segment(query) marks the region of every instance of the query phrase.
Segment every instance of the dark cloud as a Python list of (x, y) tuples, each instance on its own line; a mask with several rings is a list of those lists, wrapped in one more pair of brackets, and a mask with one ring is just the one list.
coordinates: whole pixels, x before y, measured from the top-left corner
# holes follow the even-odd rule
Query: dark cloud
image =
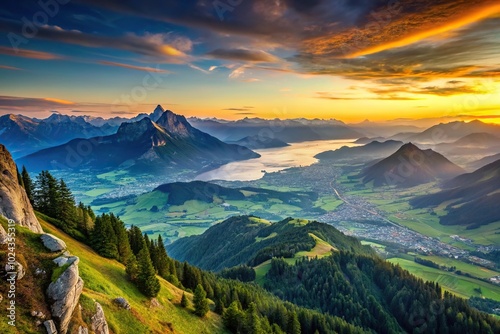
[(207, 53), (206, 55), (215, 58), (230, 60), (249, 62), (267, 62), (269, 63), (278, 61), (278, 58), (266, 52), (259, 50), (256, 51), (243, 49), (217, 49)]
[(20, 107), (30, 107), (51, 108), (72, 105), (74, 102), (69, 101), (51, 98), (29, 98), (25, 97), (5, 96), (0, 96), (0, 107), (14, 107), (12, 108)]
[(250, 110), (254, 108), (252, 107), (242, 107), (238, 108), (235, 107), (231, 108), (226, 108), (221, 110), (234, 111), (236, 111), (245, 112)]
[[(66, 30), (49, 26), (37, 27), (36, 38), (94, 48), (111, 48), (128, 51), (137, 54), (153, 57), (159, 61), (166, 62), (181, 62), (186, 56), (183, 52), (164, 42), (161, 35), (152, 35), (152, 34), (141, 36), (131, 33), (119, 36), (113, 36), (93, 34), (88, 34), (73, 30)], [(53, 57), (51, 58), (37, 58), (40, 59), (55, 59), (54, 55), (42, 53), (41, 55), (34, 54), (33, 52), (25, 53), (21, 49), (9, 48), (2, 47), (3, 52), (25, 57)], [(22, 25), (18, 23), (0, 19), (0, 31), (12, 32), (16, 31), (20, 33), (22, 30)]]

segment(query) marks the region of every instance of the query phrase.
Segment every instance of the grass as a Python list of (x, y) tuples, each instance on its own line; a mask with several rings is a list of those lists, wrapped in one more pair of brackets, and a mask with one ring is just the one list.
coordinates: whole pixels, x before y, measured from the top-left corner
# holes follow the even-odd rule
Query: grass
[(443, 265), (449, 267), (455, 266), (459, 270), (465, 273), (468, 273), (476, 277), (488, 279), (494, 276), (500, 275), (500, 272), (490, 269), (475, 265), (463, 262), (452, 258), (448, 258), (436, 256), (419, 256), (427, 260), (430, 260), (440, 265)]
[[(490, 298), (495, 300), (500, 301), (500, 287), (484, 282), (480, 280), (459, 275), (439, 269), (432, 268), (424, 266), (409, 260), (398, 258), (393, 258), (388, 260), (389, 262), (398, 264), (403, 268), (407, 270), (416, 276), (425, 280), (437, 282), (445, 289), (463, 298), (469, 298), (473, 296)], [(475, 289), (480, 289), (482, 293), (480, 293)]]
[[(149, 300), (141, 294), (135, 286), (127, 280), (124, 266), (116, 261), (103, 258), (98, 255), (89, 247), (76, 241), (43, 220), (42, 225), (44, 230), (64, 240), (72, 254), (80, 258), (79, 267), (80, 275), (85, 282), (83, 294), (85, 303), (89, 308), (90, 300), (99, 302), (103, 308), (110, 328), (114, 334), (127, 333), (167, 333), (172, 332), (171, 328), (177, 333), (225, 333), (220, 317), (210, 311), (206, 318), (201, 319), (179, 305), (183, 291), (164, 280), (160, 278), (161, 290), (157, 298), (161, 306), (157, 308), (151, 308)], [(124, 297), (131, 305), (132, 311), (122, 310), (111, 301), (118, 297)], [(191, 294), (186, 293), (190, 299)]]
[(342, 203), (343, 205), (343, 201), (339, 200), (338, 197), (334, 196), (323, 196), (316, 201), (315, 206), (327, 211), (335, 211)]
[(294, 259), (307, 257), (308, 258), (316, 258), (314, 257), (322, 258), (330, 255), (332, 250), (337, 250), (337, 249), (325, 241), (321, 239), (315, 235), (311, 233), (308, 234), (314, 239), (316, 243), (314, 247), (309, 251), (303, 251), (296, 253), (294, 257)]
[[(290, 265), (294, 265), (296, 260), (304, 257), (313, 258), (317, 257), (322, 258), (330, 255), (332, 250), (336, 250), (336, 248), (329, 244), (325, 241), (310, 232), (309, 235), (315, 240), (316, 244), (311, 250), (298, 252), (295, 254), (293, 258), (287, 258), (283, 259)], [(255, 284), (263, 285), (265, 281), (265, 276), (271, 268), (271, 260), (268, 260), (254, 267), (256, 275)], [(300, 220), (302, 223), (306, 220)]]

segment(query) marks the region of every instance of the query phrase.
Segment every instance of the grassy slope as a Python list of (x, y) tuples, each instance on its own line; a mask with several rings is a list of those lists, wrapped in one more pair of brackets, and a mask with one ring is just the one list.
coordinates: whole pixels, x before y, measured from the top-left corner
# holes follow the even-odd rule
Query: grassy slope
[[(500, 287), (475, 279), (457, 275), (443, 270), (432, 268), (421, 265), (412, 261), (399, 258), (393, 258), (388, 260), (389, 262), (398, 264), (403, 268), (409, 271), (416, 276), (426, 280), (437, 282), (445, 289), (456, 294), (461, 297), (466, 298), (473, 296), (489, 298), (500, 301)], [(481, 294), (475, 291), (476, 288), (480, 288), (482, 293)]]
[[(315, 247), (308, 251), (303, 251), (296, 253), (294, 257), (285, 259), (289, 264), (295, 264), (296, 259), (305, 257), (312, 258), (316, 257), (321, 258), (325, 257), (330, 255), (332, 249), (336, 250), (336, 248), (331, 245), (310, 232), (309, 234), (310, 236), (315, 239), (316, 243)], [(255, 282), (261, 285), (264, 284), (265, 276), (271, 267), (271, 260), (268, 260), (253, 268), (256, 273), (256, 277)]]
[[(150, 301), (142, 295), (133, 284), (127, 280), (124, 266), (116, 261), (102, 258), (86, 245), (76, 241), (46, 222), (41, 221), (44, 231), (53, 234), (66, 242), (69, 251), (80, 258), (80, 275), (85, 282), (83, 296), (89, 298), (94, 299), (102, 305), (111, 330), (116, 334), (123, 333), (168, 333), (169, 322), (176, 333), (225, 333), (220, 317), (213, 313), (209, 313), (205, 319), (201, 319), (179, 306), (180, 301), (183, 291), (160, 278), (162, 288), (157, 298), (162, 307), (157, 308), (150, 308)], [(132, 312), (120, 309), (111, 302), (115, 297), (125, 297), (132, 307)]]

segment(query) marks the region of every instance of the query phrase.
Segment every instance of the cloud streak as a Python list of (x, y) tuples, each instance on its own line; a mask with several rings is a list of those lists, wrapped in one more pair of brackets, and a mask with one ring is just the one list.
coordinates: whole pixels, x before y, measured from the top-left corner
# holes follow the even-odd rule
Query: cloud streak
[(172, 73), (169, 71), (158, 68), (139, 66), (121, 63), (106, 61), (99, 61), (98, 64), (109, 66), (119, 67), (129, 69), (148, 72), (153, 73)]

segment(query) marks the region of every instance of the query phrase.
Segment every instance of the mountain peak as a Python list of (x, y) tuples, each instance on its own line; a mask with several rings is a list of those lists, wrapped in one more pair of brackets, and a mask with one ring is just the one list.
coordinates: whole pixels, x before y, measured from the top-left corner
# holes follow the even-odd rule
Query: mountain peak
[(163, 107), (159, 104), (158, 104), (156, 108), (154, 110), (149, 116), (149, 117), (152, 121), (157, 122), (161, 117), (165, 111)]
[(442, 179), (454, 177), (466, 171), (456, 165), (440, 154), (430, 149), (422, 150), (410, 142), (400, 147), (395, 153), (364, 170), (361, 175), (364, 183), (373, 182), (373, 186), (390, 185), (396, 185), (402, 187), (410, 187)]
[(176, 114), (169, 110), (166, 110), (156, 122), (159, 125), (165, 129), (170, 133), (179, 135), (183, 137), (188, 137), (193, 129), (184, 116)]

